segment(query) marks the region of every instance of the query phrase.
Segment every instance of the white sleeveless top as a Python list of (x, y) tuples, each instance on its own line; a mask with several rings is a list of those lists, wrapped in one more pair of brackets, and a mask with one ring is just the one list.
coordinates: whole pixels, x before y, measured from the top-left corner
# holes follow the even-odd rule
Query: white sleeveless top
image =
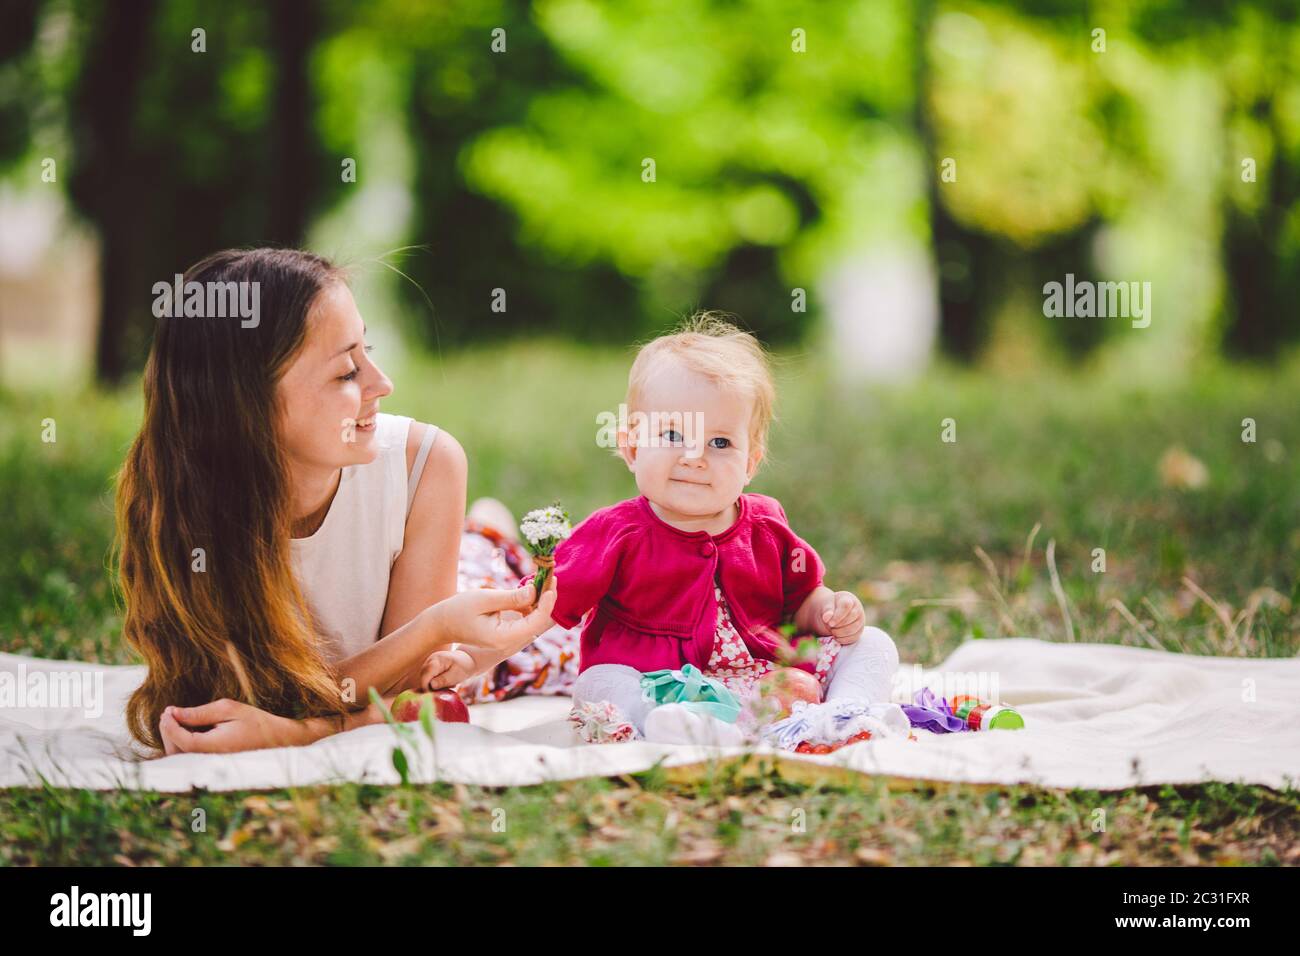
[(406, 469), (406, 445), (412, 418), (381, 413), (376, 416), (375, 440), (380, 453), (373, 462), (344, 467), (335, 496), (321, 526), (309, 537), (291, 539), (291, 557), (295, 574), (320, 631), (324, 656), (333, 663), (363, 650), (378, 640), (387, 598), (391, 569), (403, 549), (405, 525), (414, 491), (438, 428), (428, 426), (409, 478)]

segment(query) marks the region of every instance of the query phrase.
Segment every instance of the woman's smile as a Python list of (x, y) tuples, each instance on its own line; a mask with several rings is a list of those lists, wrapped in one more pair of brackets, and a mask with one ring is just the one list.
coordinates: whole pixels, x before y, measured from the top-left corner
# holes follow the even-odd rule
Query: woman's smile
[(378, 403), (373, 408), (369, 409), (364, 416), (358, 415), (353, 420), (355, 428), (359, 431), (370, 432), (374, 430), (376, 419), (379, 409)]

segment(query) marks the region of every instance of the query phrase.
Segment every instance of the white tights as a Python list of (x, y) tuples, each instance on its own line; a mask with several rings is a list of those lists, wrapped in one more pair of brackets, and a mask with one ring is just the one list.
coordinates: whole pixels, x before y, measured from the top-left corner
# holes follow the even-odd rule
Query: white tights
[[(618, 664), (600, 664), (588, 668), (579, 675), (572, 691), (574, 704), (608, 701), (616, 705), (646, 739), (659, 742), (702, 742), (703, 738), (723, 744), (739, 743), (741, 736), (736, 726), (674, 704), (659, 706), (642, 698), (640, 681), (643, 674), (631, 666)], [(842, 646), (830, 668), (825, 700), (864, 699), (874, 703), (888, 703), (899, 660), (896, 646), (887, 633), (877, 627), (867, 627), (855, 643)]]
[(895, 644), (887, 633), (876, 627), (866, 627), (856, 643), (842, 646), (831, 666), (825, 700), (848, 699), (865, 699), (873, 703), (889, 703), (893, 681), (899, 666), (899, 655)]

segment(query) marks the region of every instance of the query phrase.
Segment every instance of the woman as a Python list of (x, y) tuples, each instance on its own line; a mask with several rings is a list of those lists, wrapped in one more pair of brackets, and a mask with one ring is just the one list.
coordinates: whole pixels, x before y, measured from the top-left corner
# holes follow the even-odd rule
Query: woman
[[(383, 718), (368, 702), (371, 688), (386, 698), (408, 688), (438, 687), (437, 675), (424, 665), (432, 652), (458, 642), (481, 647), (476, 659), (504, 661), (551, 627), (552, 590), (534, 606), (531, 588), (457, 590), (466, 490), (466, 458), (455, 438), (433, 426), (378, 412), (393, 385), (369, 356), (365, 328), (341, 271), (321, 257), (290, 249), (217, 252), (185, 274), (187, 305), (194, 289), (207, 301), (160, 318), (144, 378), (145, 418), (119, 477), (117, 499), (119, 575), (126, 605), (122, 634), (148, 663), (147, 677), (128, 702), (127, 727), (142, 745), (165, 752), (238, 750), (305, 743)], [(501, 672), (514, 677), (507, 692), (560, 692), (572, 677), (577, 640), (558, 629)], [(459, 583), (517, 584), (503, 550), (468, 531)], [(258, 304), (255, 321), (232, 318), (210, 304), (227, 288)], [(475, 508), (503, 531), (511, 520), (498, 503)], [(501, 697), (490, 678), (466, 696)], [(551, 664), (529, 681), (519, 677), (539, 661)]]

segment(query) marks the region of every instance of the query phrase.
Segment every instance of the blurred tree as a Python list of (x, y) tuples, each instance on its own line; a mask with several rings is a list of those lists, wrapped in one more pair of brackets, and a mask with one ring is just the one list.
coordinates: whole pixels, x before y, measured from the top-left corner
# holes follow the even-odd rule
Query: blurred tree
[[(338, 195), (338, 184), (315, 173), (326, 159), (315, 133), (312, 90), (308, 75), (310, 52), (326, 24), (319, 0), (283, 0), (268, 7), (187, 2), (100, 3), (83, 0), (74, 4), (79, 27), (76, 77), (67, 109), (73, 147), (68, 191), (78, 211), (97, 227), (101, 241), (101, 314), (96, 351), (96, 374), (102, 382), (115, 382), (142, 360), (151, 326), (152, 284), (169, 279), (202, 256), (221, 247), (259, 242), (299, 244), (311, 216)], [(195, 31), (204, 30), (201, 50)]]
[(98, 227), (101, 246), (100, 273), (100, 314), (95, 353), (95, 370), (100, 381), (116, 382), (127, 369), (125, 342), (129, 318), (145, 304), (146, 274), (139, 247), (149, 242), (146, 233), (135, 233), (150, 182), (141, 176), (141, 158), (137, 153), (132, 129), (145, 63), (145, 52), (157, 5), (151, 0), (134, 3), (106, 4), (97, 11), (81, 73), (70, 105), (74, 150), (69, 192), (80, 212)]
[[(799, 336), (819, 310), (815, 297), (806, 313), (791, 310), (791, 289), (812, 289), (830, 265), (856, 247), (914, 228), (920, 196), (893, 178), (904, 169), (912, 95), (907, 3), (795, 5), (769, 1), (745, 5), (689, 0), (607, 6), (583, 0), (539, 0), (529, 20), (520, 4), (510, 5), (481, 24), (481, 41), (452, 52), (454, 66), (431, 68), (421, 110), (441, 117), (440, 132), (464, 114), (476, 125), (458, 160), (468, 194), (493, 199), (510, 213), (483, 216), (491, 229), (509, 223), (495, 275), (513, 276), (522, 247), (543, 258), (556, 292), (531, 301), (522, 321), (623, 341), (661, 329), (679, 314), (700, 306), (729, 309), (770, 342)], [(494, 56), (487, 48), (490, 23), (506, 24), (512, 52)], [(486, 289), (476, 289), (456, 324), (484, 315)], [(457, 233), (457, 240), (481, 248), (485, 239)], [(481, 200), (464, 199), (465, 209), (482, 209)], [(453, 228), (446, 220), (426, 227)]]
[[(408, 272), (433, 303), (433, 317), (423, 327), (426, 339), (450, 342), (497, 337), (511, 332), (546, 330), (588, 340), (625, 341), (638, 309), (634, 283), (609, 262), (569, 263), (526, 234), (512, 206), (487, 196), (467, 182), (461, 152), (490, 129), (524, 121), (535, 101), (574, 78), (532, 18), (531, 4), (519, 0), (494, 4), (461, 0), (441, 7), (436, 28), (397, 32), (415, 38), (409, 93), (409, 127), (418, 157), (414, 187), (417, 204), (412, 240), (425, 250), (409, 260)], [(524, 170), (524, 188), (545, 188), (531, 179)], [(409, 286), (405, 290), (416, 306), (424, 305)], [(503, 308), (495, 292), (504, 293)]]
[(271, 116), (271, 166), (269, 232), (272, 241), (293, 244), (301, 241), (315, 203), (319, 201), (321, 153), (314, 126), (314, 98), (309, 76), (309, 56), (321, 33), (321, 12), (315, 0), (278, 0), (270, 6), (270, 53), (275, 66), (274, 98)]
[(31, 107), (37, 82), (30, 52), (36, 37), (39, 0), (0, 0), (0, 82), (0, 168), (24, 154), (29, 145), (31, 132)]
[(1285, 344), (1300, 341), (1300, 1), (1276, 0), (1257, 5), (1240, 5), (1218, 0), (1163, 0), (1140, 5), (1135, 15), (1135, 30), (1144, 40), (1168, 54), (1182, 54), (1216, 64), (1224, 92), (1223, 221), (1220, 241), (1226, 284), (1220, 345), (1226, 353), (1252, 359), (1276, 359)]
[(952, 162), (950, 177), (968, 164), (944, 154), (939, 147), (938, 119), (932, 101), (934, 90), (931, 75), (931, 56), (926, 47), (934, 28), (935, 0), (919, 2), (912, 36), (917, 48), (914, 56), (916, 95), (914, 123), (928, 160), (927, 203), (932, 252), (936, 268), (940, 316), (939, 345), (949, 355), (963, 361), (972, 361), (986, 342), (996, 302), (1005, 294), (996, 284), (1004, 258), (995, 235), (964, 225), (950, 213), (942, 194), (943, 163)]
[[(1100, 12), (1058, 0), (790, 4), (781, 0), (633, 0), (616, 6), (587, 0), (379, 0), (360, 9), (341, 0), (282, 0), (276, 4), (79, 0), (3, 0), (5, 32), (0, 37), (0, 164), (29, 152), (47, 33), (41, 24), (73, 20), (65, 35), (68, 194), (102, 237), (103, 306), (95, 363), (101, 380), (114, 381), (140, 361), (150, 326), (150, 287), (221, 245), (302, 241), (307, 224), (342, 196), (337, 160), (353, 155), (364, 129), (354, 88), (381, 89), (415, 156), (407, 179), (391, 186), (412, 191), (411, 241), (425, 250), (404, 266), (435, 306), (426, 337), (454, 341), (540, 328), (584, 339), (625, 341), (654, 332), (699, 305), (731, 310), (771, 342), (794, 340), (819, 316), (818, 283), (868, 260), (860, 250), (929, 240), (938, 268), (943, 348), (962, 359), (975, 359), (1009, 301), (1024, 318), (1025, 292), (1072, 271), (1077, 279), (1100, 278), (1098, 252), (1118, 221), (1157, 218), (1154, 244), (1181, 225), (1157, 204), (1141, 204), (1155, 190), (1174, 206), (1182, 197), (1155, 147), (1165, 103), (1145, 87), (1180, 70), (1222, 82), (1227, 155), (1256, 157), (1259, 181), (1210, 185), (1199, 196), (1223, 198), (1222, 227), (1209, 216), (1187, 227), (1222, 244), (1227, 286), (1223, 343), (1234, 352), (1265, 356), (1296, 335), (1295, 304), (1300, 297), (1300, 0), (1242, 9), (1218, 0), (1150, 0)], [(1114, 324), (1046, 321), (1044, 338), (1077, 357), (1097, 347)], [(1104, 19), (1121, 53), (1100, 58), (1088, 50), (1093, 19)], [(810, 289), (808, 312), (790, 309), (792, 288)], [(940, 178), (945, 159), (955, 160), (956, 179)], [(193, 49), (194, 30), (206, 30), (206, 49)]]
[[(1285, 344), (1300, 340), (1300, 84), (1300, 39), (1293, 6), (1289, 25), (1252, 17), (1233, 32), (1254, 55), (1248, 60), (1236, 56), (1228, 67), (1229, 100), (1226, 198), (1222, 245), (1228, 292), (1225, 311), (1224, 346), (1229, 354), (1256, 359), (1275, 359)], [(1253, 181), (1247, 181), (1243, 160), (1254, 162)]]
[[(917, 129), (928, 154), (930, 229), (939, 278), (941, 345), (949, 355), (969, 362), (989, 340), (994, 315), (1020, 290), (1039, 306), (1043, 284), (1072, 273), (1077, 280), (1098, 280), (1092, 247), (1101, 222), (1097, 172), (1116, 162), (1097, 126), (1095, 100), (1109, 92), (1082, 67), (1088, 31), (1078, 10), (1054, 9), (1050, 26), (988, 4), (926, 2), (917, 7), (918, 79)], [(1042, 319), (1047, 338), (1076, 359), (1097, 347), (1107, 333), (1105, 323)], [(1049, 4), (1027, 3), (1039, 13)]]

